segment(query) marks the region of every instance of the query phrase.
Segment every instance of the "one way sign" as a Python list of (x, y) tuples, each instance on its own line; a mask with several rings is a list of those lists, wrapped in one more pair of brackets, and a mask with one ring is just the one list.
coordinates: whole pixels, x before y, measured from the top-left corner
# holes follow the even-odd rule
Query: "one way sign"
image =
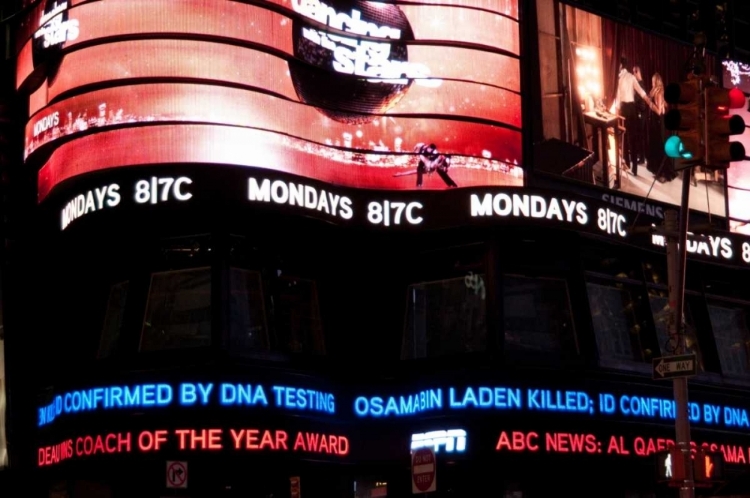
[(653, 370), (653, 378), (658, 380), (692, 376), (697, 375), (697, 359), (695, 354), (687, 354), (685, 355), (680, 355), (657, 358), (652, 360)]

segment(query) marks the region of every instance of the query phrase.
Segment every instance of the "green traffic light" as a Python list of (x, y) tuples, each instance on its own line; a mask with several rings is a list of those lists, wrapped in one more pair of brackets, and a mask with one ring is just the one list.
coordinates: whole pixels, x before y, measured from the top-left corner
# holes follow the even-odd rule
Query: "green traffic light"
[(664, 148), (666, 155), (671, 158), (682, 159), (692, 159), (693, 155), (691, 151), (686, 150), (682, 141), (680, 137), (675, 135), (668, 138), (665, 143)]

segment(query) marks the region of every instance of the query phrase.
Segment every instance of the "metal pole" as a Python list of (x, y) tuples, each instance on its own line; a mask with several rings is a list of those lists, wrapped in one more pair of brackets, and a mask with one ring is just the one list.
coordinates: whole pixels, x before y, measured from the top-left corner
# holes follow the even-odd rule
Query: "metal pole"
[[(689, 212), (688, 204), (689, 200), (691, 168), (686, 168), (683, 172), (683, 186), (678, 226), (678, 213), (674, 210), (665, 211), (665, 233), (667, 241), (667, 260), (669, 299), (669, 304), (673, 314), (670, 323), (670, 342), (675, 348), (674, 354), (685, 354), (687, 350), (683, 325), (686, 259), (687, 255), (687, 235)], [(677, 447), (682, 451), (685, 473), (685, 479), (680, 488), (679, 498), (694, 498), (695, 491), (691, 453), (691, 439), (688, 409), (688, 391), (687, 376), (673, 379), (673, 388), (676, 410), (675, 426)]]

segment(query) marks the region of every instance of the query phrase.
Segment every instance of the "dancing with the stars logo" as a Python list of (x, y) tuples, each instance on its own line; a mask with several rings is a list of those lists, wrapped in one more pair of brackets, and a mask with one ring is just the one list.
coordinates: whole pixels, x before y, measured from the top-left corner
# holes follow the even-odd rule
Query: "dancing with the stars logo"
[(290, 61), (290, 73), (295, 90), (302, 101), (318, 108), (320, 112), (337, 121), (350, 124), (368, 123), (395, 106), (404, 96), (413, 83), (435, 87), (440, 85), (440, 80), (430, 78), (429, 68), (422, 64), (409, 63), (407, 42), (414, 40), (412, 28), (403, 11), (396, 5), (365, 0), (308, 0), (292, 0), (293, 9), (303, 17), (295, 19), (293, 29), (293, 41), (295, 60)]
[(77, 19), (70, 19), (68, 13), (69, 5), (68, 1), (48, 0), (39, 21), (39, 27), (33, 34), (32, 55), (35, 68), (46, 62), (53, 61), (61, 56), (62, 47), (65, 42), (75, 40), (79, 35), (79, 24)]

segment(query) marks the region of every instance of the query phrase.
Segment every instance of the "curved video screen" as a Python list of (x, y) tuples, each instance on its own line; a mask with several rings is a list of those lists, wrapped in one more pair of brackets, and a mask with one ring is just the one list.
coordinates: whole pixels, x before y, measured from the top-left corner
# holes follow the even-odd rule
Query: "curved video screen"
[[(49, 0), (40, 2), (16, 33), (18, 46), (17, 87), (28, 95), (29, 119), (25, 131), (24, 156), (28, 164), (39, 168), (39, 202), (62, 182), (84, 174), (117, 168), (176, 163), (245, 166), (293, 174), (348, 187), (400, 190), (479, 186), (513, 186), (522, 185), (520, 56), (517, 0), (433, 0), (418, 3), (357, 0), (278, 0), (241, 2), (226, 0)], [(434, 175), (416, 174), (419, 168)]]

